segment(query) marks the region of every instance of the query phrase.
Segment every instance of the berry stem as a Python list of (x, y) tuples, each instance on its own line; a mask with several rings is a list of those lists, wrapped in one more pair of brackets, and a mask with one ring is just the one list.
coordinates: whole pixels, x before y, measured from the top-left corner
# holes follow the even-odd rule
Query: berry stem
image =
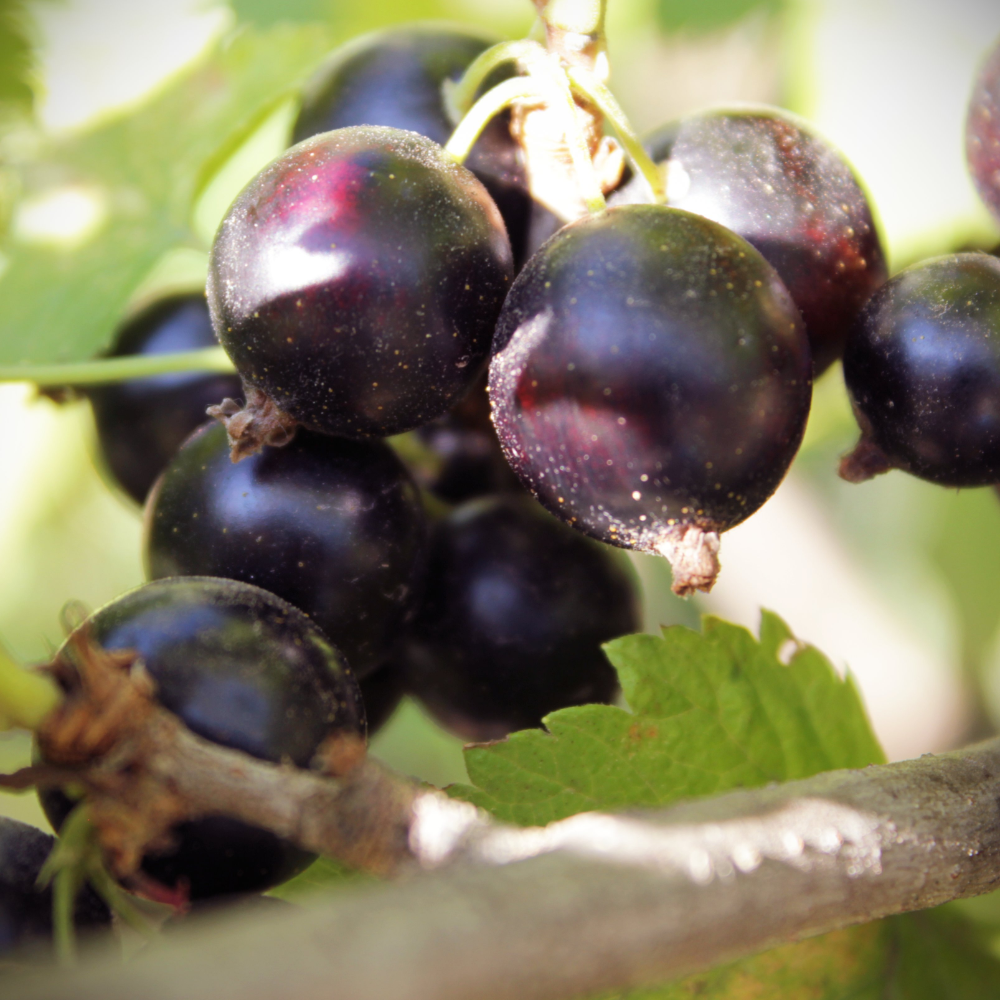
[(570, 67), (566, 72), (574, 90), (592, 102), (611, 123), (634, 168), (643, 176), (650, 188), (655, 202), (666, 203), (664, 180), (660, 170), (646, 152), (625, 113), (608, 87), (593, 73), (581, 67)]
[(468, 67), (462, 77), (457, 81), (446, 79), (442, 85), (442, 92), (446, 111), (453, 124), (457, 126), (475, 103), (477, 92), (490, 74), (500, 66), (509, 62), (518, 62), (536, 52), (544, 52), (544, 47), (538, 42), (527, 39), (499, 43), (482, 52)]
[(235, 369), (222, 347), (211, 347), (191, 351), (150, 355), (135, 355), (107, 358), (97, 358), (85, 361), (61, 364), (0, 366), (0, 382), (29, 382), (42, 387), (85, 386), (111, 383), (175, 372), (213, 372), (231, 374)]
[(27, 670), (15, 661), (4, 647), (0, 645), (0, 730), (15, 727), (36, 731), (44, 721), (62, 702), (63, 696), (55, 682), (44, 675)]
[(513, 77), (492, 88), (478, 100), (464, 116), (449, 139), (444, 148), (461, 163), (465, 161), (475, 143), (492, 118), (519, 100), (540, 104), (546, 103), (546, 88), (534, 77)]

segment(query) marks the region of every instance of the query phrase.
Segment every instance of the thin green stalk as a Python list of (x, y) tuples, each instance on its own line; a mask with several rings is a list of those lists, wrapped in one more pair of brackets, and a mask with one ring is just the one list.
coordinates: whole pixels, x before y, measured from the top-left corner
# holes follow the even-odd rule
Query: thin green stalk
[(57, 684), (48, 676), (30, 671), (18, 664), (5, 648), (0, 644), (0, 729), (17, 727), (35, 731), (61, 702), (63, 696)]
[(191, 351), (150, 355), (135, 355), (107, 358), (97, 358), (86, 361), (63, 364), (0, 366), (0, 382), (30, 382), (43, 387), (84, 386), (111, 383), (164, 374), (182, 372), (233, 373), (234, 366), (221, 346)]
[(464, 117), (444, 147), (450, 153), (460, 162), (464, 162), (479, 136), (493, 117), (518, 100), (529, 99), (544, 101), (544, 88), (531, 77), (514, 77), (497, 85), (480, 98)]
[(647, 154), (623, 110), (610, 90), (590, 72), (578, 67), (571, 67), (566, 72), (574, 89), (593, 103), (611, 123), (634, 168), (641, 174), (649, 185), (656, 203), (664, 203), (666, 199), (664, 181), (661, 171)]
[(560, 103), (564, 110), (564, 126), (567, 145), (573, 164), (573, 171), (588, 213), (592, 215), (604, 210), (606, 206), (605, 199), (595, 172), (589, 147), (577, 116), (577, 108), (566, 72), (549, 59), (545, 64), (552, 68), (546, 75), (554, 90), (559, 96)]
[(94, 890), (101, 896), (111, 910), (127, 924), (146, 938), (152, 939), (157, 936), (156, 928), (147, 919), (110, 875), (98, 859), (87, 867), (87, 877)]
[(485, 50), (469, 65), (461, 78), (457, 81), (445, 80), (442, 86), (445, 108), (453, 124), (457, 126), (475, 102), (477, 92), (489, 76), (500, 66), (509, 62), (515, 62), (540, 52), (544, 52), (544, 47), (536, 41), (525, 39), (499, 43)]
[(82, 885), (82, 876), (80, 870), (74, 867), (63, 867), (56, 873), (53, 883), (53, 935), (57, 959), (61, 965), (74, 965), (77, 959), (77, 949), (74, 918), (75, 902)]

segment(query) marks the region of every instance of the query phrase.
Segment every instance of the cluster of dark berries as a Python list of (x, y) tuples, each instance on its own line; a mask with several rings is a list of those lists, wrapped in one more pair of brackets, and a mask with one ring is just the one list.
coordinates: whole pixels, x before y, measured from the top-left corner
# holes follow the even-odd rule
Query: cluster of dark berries
[[(164, 705), (202, 736), (261, 758), (307, 765), (327, 735), (374, 732), (408, 691), (448, 728), (470, 740), (498, 739), (562, 707), (614, 699), (618, 687), (600, 644), (639, 626), (635, 584), (610, 545), (667, 556), (679, 594), (712, 587), (720, 534), (757, 511), (780, 483), (804, 435), (813, 378), (841, 356), (864, 438), (844, 469), (853, 479), (894, 465), (943, 483), (962, 485), (1000, 480), (1000, 264), (985, 255), (960, 255), (920, 265), (889, 281), (870, 206), (848, 164), (801, 121), (769, 109), (698, 113), (652, 135), (646, 146), (665, 182), (667, 205), (659, 204), (640, 170), (613, 186), (608, 208), (560, 228), (531, 195), (507, 113), (492, 119), (463, 167), (441, 146), (453, 128), (441, 93), (488, 45), (477, 37), (429, 26), (371, 35), (335, 54), (307, 91), (290, 149), (249, 182), (225, 217), (213, 245), (207, 295), (164, 300), (122, 329), (120, 353), (180, 351), (221, 340), (240, 379), (171, 375), (91, 392), (108, 468), (145, 508), (146, 585), (94, 614), (86, 628), (104, 648), (137, 650)], [(310, 858), (273, 835), (219, 816), (177, 828), (174, 846), (144, 859), (146, 877), (197, 899), (265, 889), (301, 869)], [(970, 118), (970, 161), (986, 198), (1000, 211), (1000, 52), (980, 77)], [(43, 799), (55, 824), (74, 806), (61, 791)], [(201, 426), (207, 402), (218, 421)]]

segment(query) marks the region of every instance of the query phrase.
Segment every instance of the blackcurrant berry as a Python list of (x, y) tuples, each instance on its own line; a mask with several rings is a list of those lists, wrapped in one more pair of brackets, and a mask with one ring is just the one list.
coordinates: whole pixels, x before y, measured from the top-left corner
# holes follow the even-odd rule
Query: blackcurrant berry
[(975, 81), (966, 123), (966, 154), (971, 173), (980, 195), (996, 219), (1000, 221), (1000, 40), (994, 46), (980, 70)]
[[(85, 625), (89, 638), (107, 650), (135, 650), (155, 683), (157, 699), (199, 736), (263, 760), (307, 766), (325, 737), (341, 731), (364, 735), (364, 716), (358, 684), (334, 648), (304, 614), (268, 592), (244, 583), (201, 577), (163, 579), (135, 589), (94, 613)], [(146, 855), (141, 866), (149, 876), (168, 887), (186, 886), (191, 899), (264, 890), (301, 871), (314, 857), (273, 834), (224, 816), (210, 816), (180, 824), (173, 830), (177, 847), (164, 853)], [(46, 791), (39, 794), (48, 819), (58, 828), (72, 807), (72, 801), (61, 791)]]
[(402, 670), (391, 661), (379, 667), (359, 682), (364, 705), (369, 737), (374, 736), (390, 719), (401, 701), (405, 691)]
[[(55, 838), (29, 825), (0, 816), (0, 960), (23, 947), (51, 943), (53, 927), (53, 900), (51, 888), (41, 889), (37, 883), (42, 866), (55, 846)], [(74, 921), (77, 929), (106, 927), (110, 924), (110, 912), (89, 886), (79, 894), (75, 906)]]
[[(205, 407), (241, 393), (238, 376), (171, 373), (96, 387), (86, 390), (93, 408), (102, 458), (109, 472), (126, 493), (141, 504), (155, 480), (189, 434), (206, 420)], [(167, 354), (217, 345), (203, 293), (168, 297), (149, 306), (120, 328), (111, 351), (111, 356)]]
[[(803, 316), (817, 376), (841, 355), (851, 324), (871, 294), (887, 279), (887, 266), (868, 200), (847, 161), (805, 124), (776, 109), (702, 111), (651, 134), (645, 144), (653, 158), (666, 166), (668, 204), (716, 220), (751, 243), (777, 271)], [(642, 178), (634, 178), (609, 203), (616, 204), (647, 199), (647, 189)]]
[(636, 592), (630, 575), (617, 554), (554, 521), (526, 497), (490, 497), (464, 504), (435, 527), (429, 564), (427, 592), (406, 645), (405, 664), (408, 687), (444, 725), (467, 740), (499, 739), (514, 730), (540, 725), (545, 714), (566, 706), (611, 701), (617, 690), (617, 678), (600, 647), (602, 642), (637, 629), (639, 621)]
[(776, 489), (800, 443), (811, 399), (810, 356), (799, 314), (775, 271), (752, 246), (718, 224), (690, 213), (659, 206), (635, 205), (615, 208), (563, 228), (529, 261), (513, 285), (497, 327), (490, 373), (490, 392), (499, 439), (517, 475), (550, 511), (580, 530), (611, 544), (666, 555), (673, 563), (676, 592), (710, 588), (717, 571), (718, 534), (752, 515)]
[(150, 579), (188, 575), (227, 577), (262, 586), (307, 613), (335, 644), (359, 677), (385, 660), (415, 599), (426, 536), (426, 522), (418, 490), (392, 450), (380, 441), (354, 441), (301, 431), (287, 447), (266, 449), (238, 464), (230, 462), (225, 428), (210, 423), (187, 441), (150, 494), (145, 514), (144, 560)]
[(873, 296), (854, 328), (844, 356), (844, 378), (863, 433), (857, 449), (842, 462), (841, 476), (857, 483), (894, 467), (941, 485), (957, 487), (987, 485), (1000, 481), (1000, 261), (983, 253), (962, 253), (925, 261), (901, 271)]
[[(437, 25), (414, 24), (365, 35), (338, 49), (305, 88), (302, 106), (293, 129), (293, 143), (320, 133), (354, 125), (379, 125), (416, 132), (444, 145), (454, 129), (441, 99), (444, 80), (457, 80), (467, 67), (492, 42), (474, 34)], [(482, 181), (499, 208), (510, 238), (517, 267), (523, 259), (532, 203), (527, 188), (518, 148), (510, 133), (508, 111), (493, 119), (471, 151), (465, 165)], [(486, 85), (500, 82), (497, 74)]]
[(510, 248), (499, 212), (479, 181), (430, 140), (411, 132), (364, 126), (325, 133), (293, 147), (250, 182), (231, 207), (218, 232), (211, 254), (208, 296), (216, 331), (244, 380), (252, 410), (241, 415), (240, 429), (251, 430), (258, 413), (278, 411), (277, 432), (287, 440), (286, 415), (314, 430), (351, 437), (382, 436), (413, 429), (443, 414), (475, 382), (488, 352), (491, 333), (512, 275)]
[(453, 504), (489, 494), (521, 490), (519, 482), (505, 459), (490, 419), (489, 401), (484, 377), (449, 413), (415, 432), (426, 453), (409, 461), (409, 466), (420, 486), (444, 502)]

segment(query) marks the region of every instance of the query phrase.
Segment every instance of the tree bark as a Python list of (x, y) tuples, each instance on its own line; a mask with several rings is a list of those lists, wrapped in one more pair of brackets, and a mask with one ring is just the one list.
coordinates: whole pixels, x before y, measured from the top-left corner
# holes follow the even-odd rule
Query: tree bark
[(80, 970), (5, 981), (5, 997), (93, 1000), (385, 1000), (554, 1000), (654, 982), (845, 925), (989, 891), (1000, 884), (1000, 739), (960, 752), (860, 770), (831, 772), (795, 782), (683, 804), (664, 810), (618, 814), (583, 814), (545, 828), (515, 829), (485, 822), (463, 805), (451, 812), (435, 792), (414, 798), (409, 848), (416, 863), (438, 867), (385, 885), (331, 892), (300, 913), (258, 914), (193, 926), (126, 965), (103, 958)]

